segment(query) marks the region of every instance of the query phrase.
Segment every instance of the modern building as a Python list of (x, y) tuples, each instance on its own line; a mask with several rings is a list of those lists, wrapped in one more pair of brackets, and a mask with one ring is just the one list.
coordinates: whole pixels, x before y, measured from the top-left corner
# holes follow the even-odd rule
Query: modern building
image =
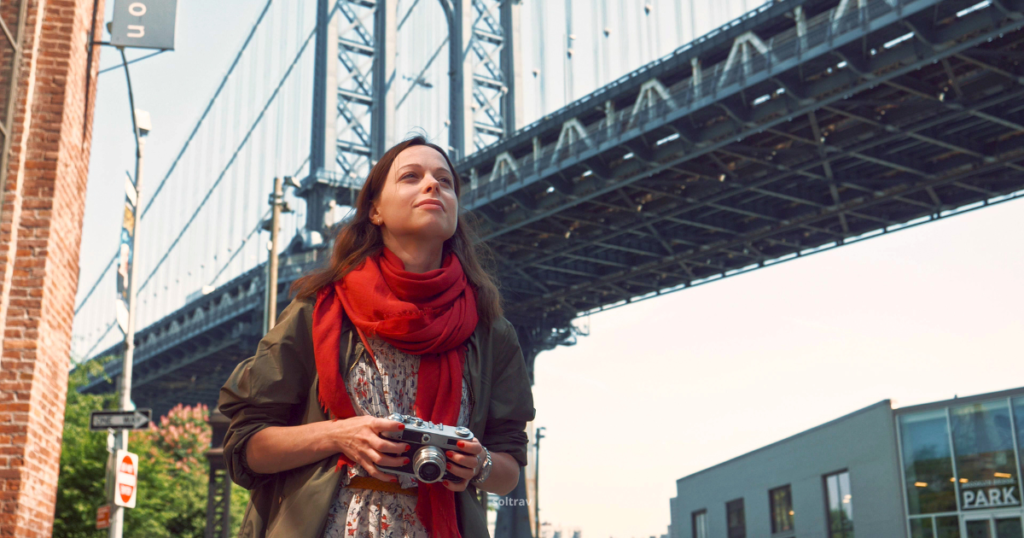
[(672, 538), (1023, 538), (1024, 512), (1021, 502), (1021, 448), (1024, 444), (1024, 388), (893, 409), (889, 399), (678, 480), (676, 497), (670, 500)]

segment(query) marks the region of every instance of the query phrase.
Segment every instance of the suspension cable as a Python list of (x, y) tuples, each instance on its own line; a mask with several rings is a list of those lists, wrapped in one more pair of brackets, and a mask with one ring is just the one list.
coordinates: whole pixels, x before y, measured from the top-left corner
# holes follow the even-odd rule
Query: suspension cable
[(156, 264), (146, 279), (140, 287), (140, 291), (146, 286), (153, 276), (183, 237), (202, 209), (209, 200), (213, 193), (237, 158), (268, 110), (275, 100), (294, 68), (298, 63), (315, 34), (315, 29), (306, 39), (267, 102), (226, 165), (202, 199), (199, 204), (178, 235), (166, 250), (161, 258)]
[[(220, 94), (252, 39), (274, 0), (268, 0), (222, 80), (220, 84), (176, 157), (173, 161), (164, 177), (160, 182), (139, 217), (140, 220), (147, 214), (167, 181), (186, 151)], [(75, 315), (79, 312), (95, 291), (103, 278), (117, 259), (118, 253), (115, 253), (83, 299), (75, 309)]]
[[(228, 260), (226, 260), (209, 285), (215, 284), (217, 280), (226, 270), (234, 259), (244, 248), (253, 235), (261, 229), (263, 222), (270, 214), (271, 210), (268, 209), (259, 219), (256, 225), (241, 243)], [(83, 356), (88, 359), (96, 348), (110, 332), (116, 324), (116, 320), (108, 325), (103, 333)], [(309, 156), (300, 163), (293, 175), (297, 175), (301, 170), (309, 161)]]

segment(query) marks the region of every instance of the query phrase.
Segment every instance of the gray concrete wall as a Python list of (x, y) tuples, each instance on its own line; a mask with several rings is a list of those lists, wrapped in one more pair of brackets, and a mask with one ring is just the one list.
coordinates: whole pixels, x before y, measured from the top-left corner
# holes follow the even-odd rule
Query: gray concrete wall
[(676, 497), (669, 500), (670, 508), (669, 538), (682, 538), (684, 536), (681, 525), (687, 525), (687, 519), (681, 516), (682, 512), (679, 510)]
[(768, 490), (790, 484), (795, 514), (795, 532), (780, 534), (775, 537), (827, 538), (827, 512), (823, 476), (847, 469), (850, 475), (854, 528), (857, 537), (880, 538), (906, 538), (905, 522), (895, 429), (890, 403), (886, 400), (836, 420), (681, 479), (677, 480), (677, 497), (670, 502), (673, 534), (678, 538), (692, 538), (691, 513), (704, 508), (708, 514), (709, 538), (727, 538), (725, 502), (742, 497), (744, 501), (747, 538), (772, 538)]

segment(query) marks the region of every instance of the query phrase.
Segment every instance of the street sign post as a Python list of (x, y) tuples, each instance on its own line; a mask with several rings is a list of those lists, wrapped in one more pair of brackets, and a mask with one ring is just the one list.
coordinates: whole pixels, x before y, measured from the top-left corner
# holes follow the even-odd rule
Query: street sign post
[(113, 505), (128, 508), (135, 508), (137, 496), (138, 459), (137, 455), (124, 450), (117, 450), (115, 458), (116, 469), (113, 501)]
[(110, 504), (100, 506), (97, 510), (96, 521), (96, 528), (97, 530), (109, 528), (110, 524)]
[(117, 0), (114, 9), (113, 18), (109, 28), (111, 36), (110, 44), (114, 46), (168, 50), (174, 50), (177, 4), (177, 0)]
[[(174, 50), (177, 0), (116, 0), (113, 17), (108, 26), (111, 36), (109, 44), (118, 48), (124, 65), (136, 148), (135, 177), (125, 182), (126, 199), (119, 253), (116, 319), (124, 335), (124, 349), (120, 382), (121, 410), (131, 409), (131, 392), (134, 349), (138, 264), (132, 263), (139, 253), (139, 228), (142, 206), (143, 164), (145, 140), (151, 129), (149, 114), (135, 108), (134, 99), (125, 48), (152, 48), (166, 50)], [(122, 472), (132, 461), (137, 472), (137, 457), (128, 453), (128, 430), (143, 427), (151, 418), (151, 410), (139, 410), (147, 412), (141, 419), (136, 412), (129, 417), (113, 418), (97, 418), (95, 413), (92, 420), (99, 420), (99, 425), (91, 422), (90, 426), (116, 429), (111, 448), (118, 448), (113, 466), (116, 471), (116, 480), (112, 496), (114, 500), (109, 529), (109, 538), (122, 538), (124, 525), (124, 507), (135, 507), (135, 477)], [(122, 453), (132, 457), (127, 462), (123, 460)], [(130, 501), (124, 498), (126, 491), (130, 497)]]
[(152, 409), (139, 409), (132, 411), (95, 411), (90, 414), (90, 431), (103, 431), (108, 429), (121, 430), (133, 430), (142, 429), (148, 426), (152, 418)]

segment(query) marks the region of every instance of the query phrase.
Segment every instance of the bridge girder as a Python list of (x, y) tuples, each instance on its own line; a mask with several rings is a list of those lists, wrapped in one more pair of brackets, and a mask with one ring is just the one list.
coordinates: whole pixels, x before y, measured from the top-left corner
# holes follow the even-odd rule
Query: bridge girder
[[(574, 339), (571, 321), (579, 315), (694, 286), (954, 213), (966, 206), (993, 203), (1023, 189), (1021, 135), (1024, 131), (1024, 39), (1019, 2), (997, 4), (960, 17), (956, 13), (971, 7), (971, 0), (878, 0), (833, 16), (836, 0), (789, 1), (770, 5), (733, 26), (637, 73), (458, 163), (462, 177), (485, 182), (463, 194), (464, 218), (475, 220), (494, 251), (509, 319), (517, 326), (528, 361), (539, 351)], [(264, 278), (259, 267), (138, 333), (136, 373), (140, 396), (171, 392), (177, 401), (215, 401), (216, 389), (235, 363), (252, 353), (259, 334)], [(752, 31), (767, 48), (746, 47), (750, 70), (735, 62), (726, 76), (714, 66), (726, 62), (737, 37)], [(319, 250), (291, 257), (282, 268), (280, 287), (311, 267)], [(85, 390), (105, 391), (107, 381), (96, 379)], [(107, 375), (116, 378), (120, 362), (108, 364)]]
[[(694, 58), (682, 54), (639, 72), (577, 104), (546, 122), (537, 124), (461, 163), (462, 175), (491, 178), (463, 199), (497, 254), (512, 315), (572, 316), (745, 271), (826, 246), (836, 246), (922, 218), (937, 219), (949, 210), (1023, 190), (1019, 139), (1024, 113), (1021, 88), (1019, 12), (981, 9), (959, 16), (972, 2), (874, 2), (829, 12), (827, 3), (803, 3), (794, 28), (753, 39), (772, 22), (738, 29), (730, 46), (693, 48)], [(706, 66), (702, 78), (691, 66)], [(498, 167), (488, 162), (501, 154)], [(713, 66), (716, 57), (728, 68)], [(746, 54), (747, 67), (736, 60)]]

